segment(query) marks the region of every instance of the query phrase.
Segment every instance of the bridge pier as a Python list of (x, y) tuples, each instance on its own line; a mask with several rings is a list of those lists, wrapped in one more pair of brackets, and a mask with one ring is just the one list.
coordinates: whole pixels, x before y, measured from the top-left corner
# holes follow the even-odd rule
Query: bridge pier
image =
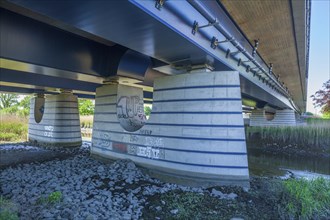
[(57, 95), (47, 95), (45, 99), (42, 94), (31, 99), (30, 108), (29, 127), (28, 131), (29, 135), (29, 141), (36, 142), (42, 145), (71, 147), (80, 146), (82, 143), (80, 128), (80, 124), (77, 97), (71, 93), (64, 92)]
[(295, 126), (296, 124), (296, 116), (294, 111), (289, 109), (284, 109), (286, 110), (276, 110), (276, 112), (273, 119), (269, 119), (268, 121), (264, 110), (253, 110), (250, 117), (250, 126)]
[(171, 76), (156, 79), (154, 84), (153, 107), (150, 119), (146, 121), (143, 110), (143, 96), (142, 89), (117, 84), (100, 86), (96, 91), (95, 111), (91, 153), (96, 156), (113, 159), (130, 159), (142, 166), (148, 168), (152, 175), (174, 182), (190, 185), (206, 186), (224, 184), (231, 184), (248, 186), (249, 175), (244, 128), (243, 123), (240, 84), (238, 72), (227, 71), (225, 72), (201, 72)]

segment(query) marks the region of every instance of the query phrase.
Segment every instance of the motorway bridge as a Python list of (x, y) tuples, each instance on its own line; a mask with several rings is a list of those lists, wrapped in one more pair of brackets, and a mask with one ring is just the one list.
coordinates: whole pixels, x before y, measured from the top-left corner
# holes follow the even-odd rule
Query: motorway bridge
[[(77, 97), (96, 99), (91, 154), (107, 158), (128, 158), (162, 176), (199, 185), (235, 183), (245, 185), (249, 177), (242, 112), (250, 112), (250, 125), (295, 125), (297, 116), (306, 110), (309, 44), (310, 10), (311, 4), (310, 0), (254, 1), (148, 0), (104, 1), (1, 0), (0, 27), (0, 90), (4, 92), (29, 93), (35, 95), (31, 102), (31, 111), (29, 125), (29, 139), (44, 144), (74, 146), (81, 145)], [(151, 118), (147, 121), (143, 111), (143, 103), (153, 103)]]

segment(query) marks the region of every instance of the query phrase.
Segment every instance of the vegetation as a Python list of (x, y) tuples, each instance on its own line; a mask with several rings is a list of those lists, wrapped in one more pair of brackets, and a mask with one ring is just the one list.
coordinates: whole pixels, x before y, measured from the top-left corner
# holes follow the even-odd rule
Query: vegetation
[(79, 114), (82, 115), (92, 115), (94, 114), (94, 110), (95, 106), (93, 101), (89, 99), (78, 99), (79, 110)]
[(330, 181), (323, 178), (318, 178), (314, 180), (298, 179), (290, 179), (285, 181), (284, 183), (286, 195), (285, 201), (287, 201), (286, 209), (293, 218), (306, 219), (311, 219), (316, 217), (325, 219), (330, 216)]
[(56, 191), (49, 194), (49, 195), (45, 197), (41, 197), (37, 200), (37, 204), (56, 204), (60, 202), (61, 202), (62, 198), (62, 193), (60, 191)]
[(164, 193), (159, 193), (147, 198), (147, 203), (144, 209), (142, 218), (149, 219), (156, 219), (159, 217), (166, 219), (230, 219), (234, 217), (245, 219), (329, 219), (330, 215), (330, 181), (320, 178), (310, 181), (303, 179), (292, 179), (284, 180), (268, 178), (252, 178), (250, 183), (252, 188), (247, 192), (240, 188), (227, 186), (211, 188), (207, 189), (211, 192), (215, 189), (227, 194), (233, 192), (238, 195), (235, 199), (221, 199), (204, 193), (184, 192), (180, 190), (171, 191)]
[(22, 141), (26, 141), (27, 137), (28, 129), (28, 121), (26, 117), (24, 117), (12, 114), (5, 114), (1, 113), (0, 118), (0, 142), (11, 142)]
[(321, 112), (323, 113), (323, 117), (326, 118), (330, 118), (330, 80), (328, 80), (328, 81), (324, 83), (322, 89), (318, 90), (315, 94), (311, 96), (313, 99), (313, 103), (315, 107), (321, 107)]
[(310, 119), (307, 126), (287, 126), (265, 127), (246, 127), (246, 135), (247, 139), (251, 139), (255, 137), (259, 138), (263, 141), (281, 143), (292, 144), (296, 144), (304, 146), (308, 145), (315, 147), (330, 146), (330, 120), (324, 120)]
[(80, 116), (80, 124), (81, 128), (92, 128), (93, 126), (93, 115), (88, 115), (86, 116)]
[(17, 220), (19, 219), (18, 214), (17, 215), (18, 210), (15, 204), (10, 201), (6, 199), (2, 196), (0, 196), (0, 220)]
[(150, 115), (152, 110), (150, 106), (145, 106), (144, 109), (145, 114), (148, 118)]
[(80, 121), (81, 131), (82, 137), (85, 137), (90, 138), (92, 136), (93, 120), (93, 115), (84, 116), (80, 115)]
[(17, 104), (18, 96), (17, 94), (10, 94), (4, 93), (0, 93), (0, 109), (3, 109), (8, 108), (16, 104)]
[(24, 117), (26, 117), (29, 115), (30, 105), (30, 100), (31, 96), (26, 96), (20, 101), (18, 101), (18, 95), (14, 94), (9, 94), (1, 93), (0, 96), (0, 114), (12, 114)]

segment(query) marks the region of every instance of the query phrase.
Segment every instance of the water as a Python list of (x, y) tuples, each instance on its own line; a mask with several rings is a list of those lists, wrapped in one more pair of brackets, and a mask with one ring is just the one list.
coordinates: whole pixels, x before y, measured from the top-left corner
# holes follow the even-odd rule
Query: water
[(283, 177), (288, 176), (288, 173), (297, 177), (313, 178), (320, 176), (330, 179), (330, 159), (328, 158), (317, 157), (299, 156), (291, 156), (284, 154), (274, 154), (270, 152), (264, 152), (259, 148), (254, 148), (248, 147), (248, 152), (249, 170), (251, 176), (281, 176)]

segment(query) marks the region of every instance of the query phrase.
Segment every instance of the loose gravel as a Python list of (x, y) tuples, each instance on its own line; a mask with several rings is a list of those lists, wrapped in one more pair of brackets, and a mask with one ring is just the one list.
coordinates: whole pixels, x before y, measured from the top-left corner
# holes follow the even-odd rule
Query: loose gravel
[[(233, 193), (226, 194), (216, 190), (211, 191), (204, 188), (197, 188), (187, 187), (169, 183), (162, 182), (145, 174), (131, 160), (121, 160), (111, 163), (103, 163), (94, 159), (89, 156), (90, 143), (84, 142), (81, 148), (75, 149), (56, 149), (55, 151), (72, 155), (71, 157), (63, 159), (57, 159), (45, 162), (39, 163), (20, 164), (0, 170), (0, 195), (16, 204), (18, 208), (18, 214), (21, 219), (137, 219), (141, 218), (143, 210), (146, 204), (147, 198), (156, 194), (162, 194), (170, 191), (179, 190), (183, 192), (190, 192), (206, 194), (219, 199), (236, 199), (237, 195)], [(6, 154), (6, 152), (21, 151), (34, 151), (43, 149), (34, 147), (28, 148), (13, 146), (7, 147), (3, 145), (0, 148), (0, 154)], [(56, 192), (60, 192), (61, 196), (59, 200), (54, 203), (46, 199)], [(173, 209), (171, 214), (176, 215), (178, 209)]]

